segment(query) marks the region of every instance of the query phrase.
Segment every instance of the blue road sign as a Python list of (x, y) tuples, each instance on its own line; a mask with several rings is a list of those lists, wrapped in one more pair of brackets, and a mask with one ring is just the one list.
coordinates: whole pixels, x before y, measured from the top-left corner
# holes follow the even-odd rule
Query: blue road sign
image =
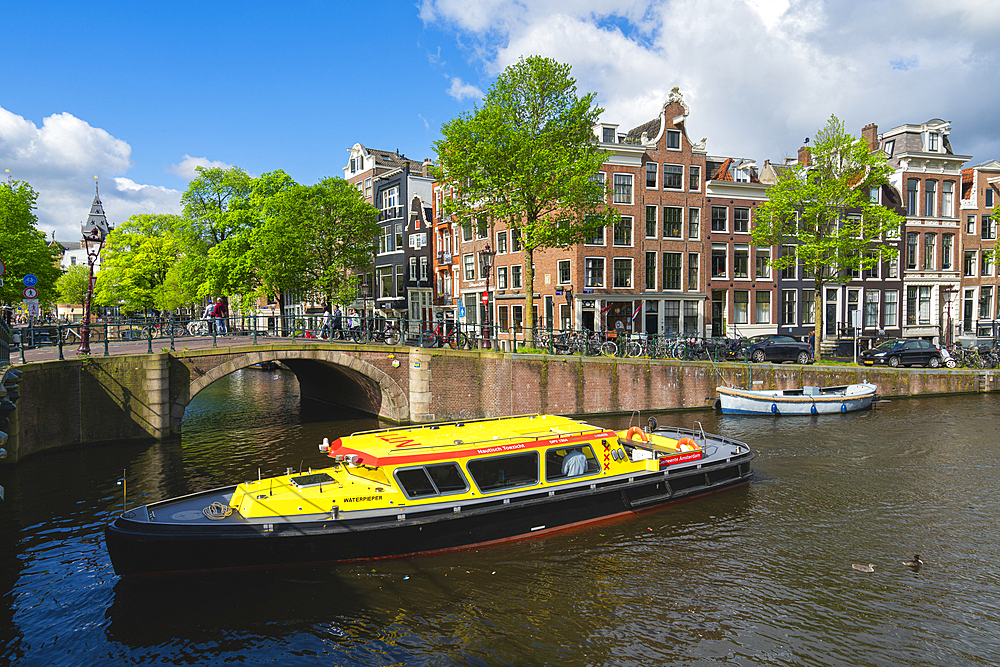
[(37, 285), (38, 279), (36, 275), (32, 274), (27, 274), (23, 277), (22, 282), (25, 287), (33, 287)]
[(459, 317), (465, 317), (466, 315), (466, 310), (464, 305), (459, 307)]

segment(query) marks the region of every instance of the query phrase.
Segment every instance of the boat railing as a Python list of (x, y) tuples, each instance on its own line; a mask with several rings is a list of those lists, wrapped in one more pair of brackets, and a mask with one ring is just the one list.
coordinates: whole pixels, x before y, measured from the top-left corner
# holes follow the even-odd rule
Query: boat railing
[(420, 425), (408, 425), (363, 431), (359, 431), (350, 435), (357, 436), (396, 432), (406, 430), (418, 430), (425, 429), (436, 430), (443, 426), (447, 426), (459, 424), (463, 425), (468, 424), (487, 421), (499, 421), (529, 417), (540, 417), (539, 413), (526, 413), (528, 414), (513, 415), (498, 417), (493, 417), (445, 422), (438, 422)]
[(576, 431), (562, 431), (531, 435), (516, 435), (492, 438), (481, 440), (467, 440), (455, 439), (454, 443), (419, 445), (408, 446), (397, 450), (391, 450), (386, 453), (387, 457), (398, 455), (405, 456), (417, 450), (433, 449), (457, 445), (472, 446), (494, 445), (511, 441), (525, 442), (542, 440), (563, 437), (568, 437), (592, 434), (596, 435), (611, 432), (614, 430), (598, 427), (592, 427)]
[[(659, 435), (667, 435), (676, 434), (681, 437), (688, 436), (700, 436), (707, 445), (709, 435), (704, 430), (700, 422), (696, 421), (694, 423), (698, 425), (699, 430), (690, 429), (681, 427), (669, 427), (659, 428), (652, 433)], [(748, 450), (750, 449), (748, 444), (719, 434), (713, 434), (712, 438), (726, 445), (734, 446)]]

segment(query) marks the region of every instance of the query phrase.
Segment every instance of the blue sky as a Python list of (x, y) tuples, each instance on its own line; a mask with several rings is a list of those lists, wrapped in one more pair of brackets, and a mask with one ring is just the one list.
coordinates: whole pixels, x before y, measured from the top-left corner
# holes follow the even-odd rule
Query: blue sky
[(570, 63), (583, 91), (596, 91), (607, 120), (629, 128), (656, 116), (670, 88), (679, 86), (691, 108), (688, 127), (694, 141), (706, 136), (711, 154), (781, 160), (836, 112), (853, 132), (873, 121), (883, 130), (936, 117), (952, 120), (951, 144), (973, 164), (1000, 156), (996, 73), (1000, 64), (1000, 2), (902, 0), (413, 0), (408, 2), (214, 3), (9, 3), (2, 12), (6, 30), (0, 81), (0, 167), (39, 190), (39, 225), (62, 240), (75, 239), (92, 197), (93, 175), (100, 174), (104, 205), (113, 223), (140, 212), (179, 212), (178, 200), (197, 164), (237, 165), (254, 174), (282, 168), (303, 184), (342, 173), (349, 147), (357, 142), (420, 159), (431, 156), (442, 123), (472, 106), (500, 70), (521, 56), (538, 53)]

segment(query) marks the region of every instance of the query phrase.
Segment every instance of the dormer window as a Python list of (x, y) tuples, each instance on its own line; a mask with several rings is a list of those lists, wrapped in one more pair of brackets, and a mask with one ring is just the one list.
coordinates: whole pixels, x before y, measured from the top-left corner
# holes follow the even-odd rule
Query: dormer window
[(883, 143), (883, 150), (888, 157), (892, 157), (894, 148), (894, 140), (888, 140)]
[(615, 128), (611, 127), (604, 127), (602, 141), (605, 143), (615, 143), (615, 134), (616, 136)]
[(928, 152), (938, 152), (939, 134), (935, 132), (929, 132), (928, 135)]

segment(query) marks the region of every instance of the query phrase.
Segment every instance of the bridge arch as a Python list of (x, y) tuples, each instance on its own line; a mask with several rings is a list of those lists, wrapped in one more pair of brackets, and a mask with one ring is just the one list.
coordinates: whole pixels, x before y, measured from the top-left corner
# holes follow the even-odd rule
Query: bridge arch
[(406, 394), (393, 379), (381, 370), (357, 357), (337, 350), (319, 349), (297, 350), (265, 350), (248, 352), (230, 357), (192, 380), (186, 389), (182, 388), (173, 402), (170, 411), (171, 432), (180, 433), (181, 423), (186, 407), (196, 395), (213, 382), (242, 368), (268, 361), (280, 362), (292, 370), (298, 379), (303, 397), (355, 409), (398, 423), (404, 423), (410, 420), (409, 402)]

